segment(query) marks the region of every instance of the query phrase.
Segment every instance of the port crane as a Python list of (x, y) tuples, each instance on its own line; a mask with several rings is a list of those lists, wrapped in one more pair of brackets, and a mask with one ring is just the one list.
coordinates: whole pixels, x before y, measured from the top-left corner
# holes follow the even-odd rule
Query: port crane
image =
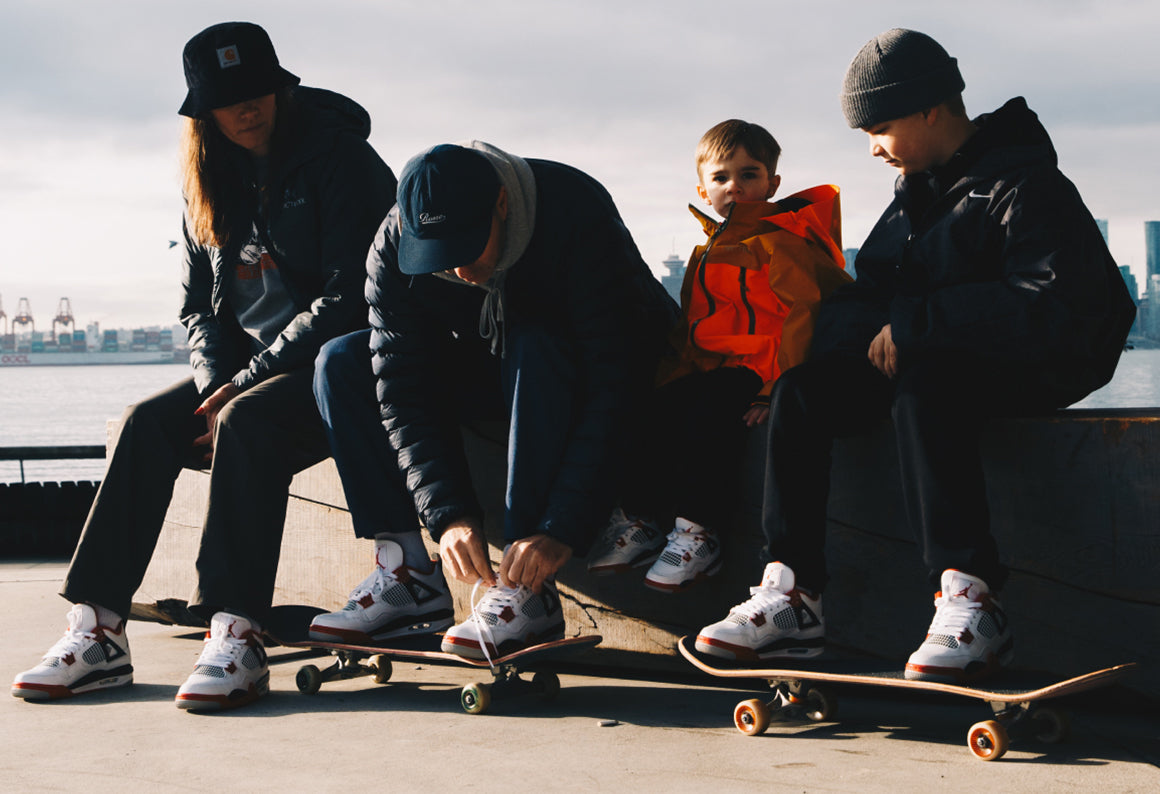
[(52, 340), (57, 341), (57, 326), (60, 325), (70, 335), (69, 340), (71, 343), (71, 335), (75, 328), (75, 319), (71, 309), (71, 305), (68, 297), (62, 297), (59, 302), (56, 316), (52, 319)]
[(25, 297), (19, 298), (16, 314), (12, 320), (12, 331), (16, 334), (16, 325), (28, 325), (30, 331), (35, 331), (35, 324), (32, 316), (28, 299)]

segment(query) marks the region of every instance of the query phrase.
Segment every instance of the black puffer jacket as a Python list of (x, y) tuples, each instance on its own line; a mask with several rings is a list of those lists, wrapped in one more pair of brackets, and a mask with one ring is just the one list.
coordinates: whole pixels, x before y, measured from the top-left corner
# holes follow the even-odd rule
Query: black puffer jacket
[[(311, 365), (321, 345), (331, 338), (366, 326), (364, 293), (366, 253), (378, 225), (394, 201), (396, 177), (369, 144), (370, 118), (364, 109), (350, 99), (326, 90), (296, 87), (288, 155), (271, 164), (267, 216), (258, 222), (298, 313), (268, 349), (251, 356), (250, 339), (242, 332), (229, 305), (229, 284), (240, 248), (249, 237), (254, 217), (241, 217), (225, 250), (197, 244), (185, 232), (181, 321), (187, 330), (195, 381), (203, 395), (231, 381), (243, 390), (275, 374)], [(248, 156), (238, 148), (238, 167), (252, 169)]]
[[(519, 326), (538, 328), (574, 351), (580, 372), (577, 415), (559, 417), (559, 421), (572, 423), (571, 439), (540, 523), (529, 532), (548, 534), (583, 554), (594, 531), (608, 520), (615, 468), (610, 460), (624, 426), (629, 382), (653, 375), (639, 372), (640, 354), (629, 345), (660, 348), (676, 319), (677, 307), (646, 266), (606, 190), (590, 176), (563, 164), (529, 159), (536, 186), (535, 226), (526, 253), (508, 269), (504, 288), (504, 334)], [(481, 355), (488, 350), (478, 331), (484, 290), (432, 275), (404, 276), (397, 266), (398, 208), (389, 213), (375, 240), (367, 265), (373, 357), (383, 418), (423, 523), (435, 539), (451, 521), (482, 515), (469, 478), (457, 418), (449, 406), (448, 393), (501, 388), (499, 383), (480, 384), (451, 369), (449, 347), (456, 344), (476, 346)]]
[(866, 356), (871, 340), (888, 323), (903, 366), (921, 354), (966, 352), (1039, 374), (1046, 395), (1062, 406), (1080, 399), (1111, 379), (1136, 310), (1101, 234), (1073, 184), (1058, 170), (1056, 153), (1045, 130), (1020, 97), (993, 113), (974, 120), (980, 129), (946, 165), (931, 173), (898, 177), (895, 198), (867, 238), (856, 259), (857, 282), (838, 289), (822, 307), (814, 337), (813, 356), (837, 353)]

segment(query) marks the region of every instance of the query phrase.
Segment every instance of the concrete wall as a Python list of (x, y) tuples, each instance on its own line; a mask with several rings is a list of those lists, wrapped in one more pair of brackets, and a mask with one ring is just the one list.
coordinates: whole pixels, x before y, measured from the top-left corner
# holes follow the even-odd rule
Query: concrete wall
[[(1068, 674), (1135, 660), (1145, 668), (1128, 681), (1129, 687), (1160, 697), (1160, 480), (1155, 450), (1160, 449), (1160, 412), (1115, 411), (1107, 412), (1067, 411), (1051, 418), (1000, 421), (989, 427), (984, 444), (993, 523), (1011, 578), (1002, 596), (1016, 631), (1017, 668)], [(920, 557), (903, 519), (896, 457), (889, 425), (885, 422), (870, 435), (838, 442), (829, 512), (828, 551), (832, 580), (824, 601), (830, 645), (903, 661), (922, 639), (934, 608)], [(569, 633), (601, 633), (605, 638), (595, 658), (602, 664), (685, 671), (688, 665), (672, 652), (676, 639), (722, 617), (759, 580), (761, 433), (750, 438), (745, 484), (733, 528), (723, 536), (725, 566), (718, 578), (687, 593), (668, 596), (643, 587), (643, 571), (611, 578), (588, 577), (582, 560), (571, 561), (559, 575)], [(299, 475), (294, 481), (284, 537), (275, 602), (336, 608), (371, 568), (370, 542), (354, 540), (334, 467), (329, 460)], [(193, 565), (209, 479), (202, 472), (186, 471), (181, 476), (156, 555), (136, 599), (139, 616), (177, 617), (193, 585)], [(505, 459), (493, 429), (491, 438), (468, 432), (466, 440), (476, 484), (487, 510), (493, 560), (498, 562)], [(471, 587), (453, 583), (458, 615), (466, 614)]]

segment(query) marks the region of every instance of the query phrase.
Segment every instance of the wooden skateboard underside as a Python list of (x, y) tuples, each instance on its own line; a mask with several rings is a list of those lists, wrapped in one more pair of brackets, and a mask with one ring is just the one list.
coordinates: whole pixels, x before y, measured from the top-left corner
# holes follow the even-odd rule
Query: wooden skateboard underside
[(1002, 757), (1009, 745), (1010, 731), (1030, 728), (1038, 739), (1047, 743), (1061, 742), (1068, 734), (1069, 722), (1064, 712), (1038, 705), (1038, 701), (1089, 690), (1114, 682), (1136, 666), (1133, 662), (1058, 681), (1029, 684), (1014, 681), (1008, 676), (1000, 681), (1009, 686), (986, 689), (973, 685), (906, 680), (901, 669), (873, 669), (871, 663), (817, 659), (803, 662), (803, 667), (773, 668), (742, 668), (696, 651), (694, 637), (683, 637), (678, 644), (678, 651), (698, 669), (715, 676), (730, 678), (765, 679), (773, 692), (772, 700), (750, 699), (738, 703), (734, 710), (734, 725), (744, 734), (751, 736), (762, 734), (773, 720), (798, 720), (823, 721), (835, 719), (838, 701), (824, 685), (829, 684), (866, 685), (939, 692), (984, 700), (993, 708), (994, 719), (975, 723), (967, 733), (967, 747), (977, 759), (991, 761)]
[(297, 672), (296, 685), (303, 694), (315, 694), (324, 682), (369, 676), (379, 683), (387, 683), (393, 672), (392, 660), (418, 660), (491, 670), (492, 683), (469, 683), (460, 692), (460, 704), (467, 713), (478, 714), (487, 710), (493, 698), (535, 694), (546, 700), (553, 699), (560, 689), (559, 677), (551, 671), (537, 671), (529, 681), (520, 677), (520, 672), (541, 663), (594, 647), (603, 639), (596, 635), (568, 638), (532, 646), (488, 661), (472, 659), (438, 650), (442, 635), (428, 635), (422, 638), (411, 638), (406, 647), (385, 647), (310, 641), (283, 643), (288, 646), (330, 651), (336, 661), (323, 670), (313, 665), (305, 665)]
[(991, 681), (976, 685), (907, 680), (900, 669), (876, 669), (873, 663), (845, 660), (837, 662), (818, 660), (814, 663), (803, 661), (801, 667), (769, 668), (745, 668), (728, 666), (726, 661), (698, 652), (694, 646), (695, 638), (686, 636), (679, 642), (680, 653), (697, 668), (712, 675), (721, 677), (882, 686), (905, 689), (933, 691), (970, 697), (996, 703), (1014, 703), (1047, 699), (1085, 691), (1110, 684), (1135, 667), (1134, 663), (1124, 664), (1045, 684), (1040, 679), (1021, 679), (1013, 676), (997, 679), (999, 683), (1009, 682), (1011, 686), (989, 688)]

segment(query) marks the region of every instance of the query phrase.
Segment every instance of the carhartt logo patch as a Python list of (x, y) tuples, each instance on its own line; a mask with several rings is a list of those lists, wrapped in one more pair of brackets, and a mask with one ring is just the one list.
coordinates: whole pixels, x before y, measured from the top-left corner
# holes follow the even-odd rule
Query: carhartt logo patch
[(241, 64), (240, 55), (235, 45), (230, 45), (216, 50), (219, 61), (219, 65), (223, 69)]
[(419, 221), (421, 225), (426, 225), (440, 223), (446, 220), (446, 216), (443, 214), (434, 214), (434, 215), (424, 212), (419, 215)]

